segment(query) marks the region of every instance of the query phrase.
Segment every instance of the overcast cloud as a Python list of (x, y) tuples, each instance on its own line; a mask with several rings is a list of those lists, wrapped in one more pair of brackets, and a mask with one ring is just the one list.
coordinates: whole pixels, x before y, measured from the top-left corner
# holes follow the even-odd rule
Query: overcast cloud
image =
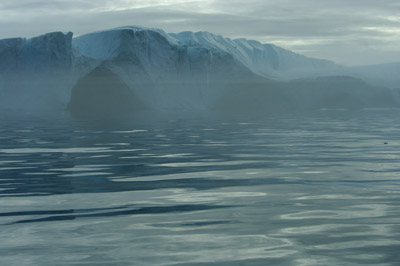
[(200, 0), (95, 0), (0, 0), (0, 38), (21, 37), (30, 37), (53, 31), (71, 31), (78, 35), (98, 30), (128, 25), (138, 25), (161, 28), (168, 32), (190, 31), (208, 31), (234, 38), (242, 37), (258, 40), (265, 43), (273, 43), (294, 51), (313, 57), (330, 59), (342, 64), (357, 65), (400, 61), (400, 2), (396, 0), (280, 0)]

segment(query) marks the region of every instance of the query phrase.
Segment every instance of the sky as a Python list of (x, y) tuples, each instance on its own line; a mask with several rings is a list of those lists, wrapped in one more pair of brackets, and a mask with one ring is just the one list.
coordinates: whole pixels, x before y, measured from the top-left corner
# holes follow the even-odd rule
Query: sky
[(400, 62), (400, 0), (394, 0), (239, 0), (87, 0), (0, 0), (0, 39), (15, 37), (31, 37), (54, 31), (72, 31), (75, 36), (94, 31), (129, 25), (137, 25), (162, 29), (168, 32), (193, 31), (207, 31), (232, 38), (244, 38), (257, 40), (264, 43), (272, 43), (307, 56), (332, 60), (342, 65), (358, 65)]

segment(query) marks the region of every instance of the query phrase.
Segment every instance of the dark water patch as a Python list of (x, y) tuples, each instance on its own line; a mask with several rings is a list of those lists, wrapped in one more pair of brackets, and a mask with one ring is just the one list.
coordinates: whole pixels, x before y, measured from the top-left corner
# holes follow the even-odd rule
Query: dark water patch
[(17, 216), (38, 215), (49, 215), (64, 214), (79, 213), (83, 213), (96, 211), (100, 211), (118, 209), (128, 208), (128, 206), (122, 206), (120, 207), (101, 208), (83, 209), (78, 209), (58, 210), (51, 210), (31, 211), (10, 212), (6, 213), (0, 213), (0, 217), (9, 216)]
[(41, 222), (54, 221), (58, 221), (73, 220), (81, 218), (89, 218), (112, 217), (126, 215), (132, 215), (155, 214), (182, 213), (187, 212), (192, 212), (209, 210), (225, 208), (229, 208), (233, 206), (224, 206), (202, 205), (178, 205), (174, 206), (147, 207), (120, 211), (97, 213), (92, 214), (70, 215), (50, 216), (48, 217), (35, 219), (19, 220), (10, 224), (28, 223)]
[(29, 195), (41, 195), (45, 194), (50, 195), (77, 193), (111, 193), (129, 191), (142, 191), (175, 188), (187, 189), (206, 190), (221, 188), (232, 187), (249, 186), (281, 184), (301, 184), (305, 181), (293, 181), (275, 178), (259, 179), (221, 179), (199, 178), (175, 179), (148, 181), (124, 181), (114, 182), (106, 178), (96, 176), (94, 177), (80, 178), (72, 183), (70, 179), (55, 179), (59, 182), (54, 183), (54, 179), (48, 180), (43, 179), (41, 183), (36, 182), (32, 183), (21, 183), (16, 186), (12, 184), (3, 186), (7, 189), (0, 192), (0, 197), (4, 197), (8, 194), (15, 195), (29, 193)]
[(180, 226), (189, 227), (199, 227), (203, 226), (218, 225), (230, 224), (233, 222), (229, 221), (201, 221), (203, 222), (198, 222), (186, 223), (180, 224)]
[(288, 266), (287, 262), (282, 262), (282, 259), (276, 258), (264, 258), (260, 259), (256, 259), (234, 260), (226, 260), (215, 262), (184, 263), (170, 264), (170, 266), (245, 266), (254, 266), (267, 265)]

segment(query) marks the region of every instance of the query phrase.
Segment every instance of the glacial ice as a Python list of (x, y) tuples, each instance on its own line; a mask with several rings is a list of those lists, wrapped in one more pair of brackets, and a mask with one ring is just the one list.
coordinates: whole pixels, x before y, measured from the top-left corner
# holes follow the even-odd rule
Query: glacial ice
[[(340, 67), (331, 61), (309, 58), (271, 44), (263, 44), (257, 41), (242, 39), (232, 39), (206, 32), (183, 32), (175, 34), (169, 34), (159, 29), (130, 26), (95, 32), (72, 38), (72, 33), (53, 32), (30, 39), (18, 38), (0, 40), (0, 108), (29, 109), (69, 109), (73, 111), (112, 112), (116, 101), (125, 95), (129, 99), (122, 110), (126, 111), (129, 104), (152, 109), (183, 109), (187, 110), (222, 109), (232, 110), (239, 109), (275, 110), (302, 109), (332, 107), (370, 107), (386, 105), (390, 107), (398, 105), (397, 90), (372, 86), (355, 78), (362, 78), (373, 84), (378, 84), (380, 80), (386, 79), (385, 85), (396, 86), (396, 80), (387, 82), (388, 75), (381, 75), (374, 79), (373, 74), (378, 67), (350, 68)], [(386, 66), (376, 73), (398, 73), (398, 68)], [(351, 79), (343, 79), (343, 75), (356, 77)], [(92, 108), (82, 108), (86, 104), (93, 104)], [(89, 99), (98, 99), (96, 103), (91, 103)], [(324, 79), (318, 77), (332, 76)]]

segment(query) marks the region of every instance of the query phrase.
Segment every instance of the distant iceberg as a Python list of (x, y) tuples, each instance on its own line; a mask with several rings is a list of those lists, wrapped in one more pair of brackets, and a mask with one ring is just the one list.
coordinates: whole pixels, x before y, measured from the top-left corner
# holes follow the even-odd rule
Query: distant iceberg
[(133, 112), (144, 109), (203, 110), (211, 109), (276, 111), (338, 107), (343, 108), (390, 107), (399, 106), (397, 89), (371, 85), (361, 80), (363, 69), (350, 69), (337, 65), (332, 61), (309, 58), (271, 44), (263, 44), (253, 40), (227, 38), (207, 32), (187, 32), (166, 34), (164, 30), (130, 26), (95, 32), (72, 38), (72, 33), (54, 32), (30, 39), (18, 38), (0, 40), (0, 107), (5, 108), (26, 110), (49, 109), (69, 110), (77, 114), (84, 113), (103, 114), (116, 111), (125, 112)]

